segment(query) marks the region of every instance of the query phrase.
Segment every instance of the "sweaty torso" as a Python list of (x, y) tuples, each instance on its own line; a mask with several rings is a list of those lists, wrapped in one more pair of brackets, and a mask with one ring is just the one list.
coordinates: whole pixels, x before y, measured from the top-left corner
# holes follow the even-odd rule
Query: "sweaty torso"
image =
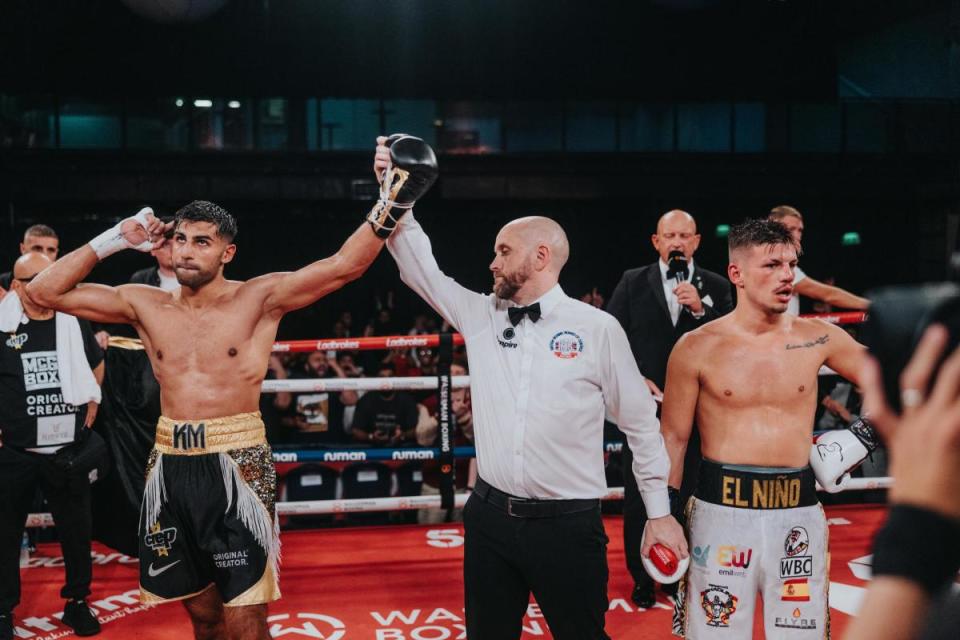
[(136, 327), (143, 341), (161, 389), (162, 415), (175, 420), (214, 418), (258, 410), (261, 387), (280, 317), (264, 313), (262, 295), (252, 285), (228, 281), (216, 297), (194, 307), (181, 299), (178, 291), (164, 292), (158, 289), (144, 290), (133, 302), (139, 321)]
[(769, 466), (803, 467), (808, 461), (817, 396), (818, 373), (831, 350), (830, 335), (821, 322), (792, 318), (781, 329), (760, 335), (747, 335), (729, 319), (714, 322), (699, 331), (696, 340), (700, 387), (695, 420), (701, 432), (703, 457), (723, 463)]

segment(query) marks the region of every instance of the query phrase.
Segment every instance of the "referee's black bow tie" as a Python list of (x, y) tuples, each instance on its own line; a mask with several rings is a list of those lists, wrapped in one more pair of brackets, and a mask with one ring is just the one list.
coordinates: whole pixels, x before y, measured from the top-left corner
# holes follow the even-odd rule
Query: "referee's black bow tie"
[(541, 318), (541, 311), (539, 303), (535, 303), (530, 305), (521, 307), (509, 307), (507, 310), (509, 319), (512, 325), (515, 326), (520, 323), (525, 315), (529, 316), (530, 320), (535, 323)]

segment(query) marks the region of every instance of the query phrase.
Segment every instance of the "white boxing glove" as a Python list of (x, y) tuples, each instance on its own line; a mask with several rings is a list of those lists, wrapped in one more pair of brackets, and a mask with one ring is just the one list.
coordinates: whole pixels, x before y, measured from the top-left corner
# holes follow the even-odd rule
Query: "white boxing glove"
[(133, 248), (142, 252), (149, 252), (154, 248), (154, 244), (148, 239), (137, 245), (131, 244), (124, 236), (124, 231), (129, 232), (136, 228), (128, 224), (126, 229), (121, 228), (131, 220), (145, 230), (149, 224), (147, 214), (154, 215), (151, 207), (144, 207), (136, 214), (119, 222), (115, 226), (100, 234), (88, 243), (96, 254), (99, 261), (119, 251), (129, 248)]
[(828, 431), (817, 437), (813, 443), (810, 455), (810, 464), (817, 481), (827, 493), (836, 493), (842, 491), (847, 485), (851, 477), (850, 472), (860, 465), (878, 445), (876, 432), (865, 417), (861, 417), (843, 429)]

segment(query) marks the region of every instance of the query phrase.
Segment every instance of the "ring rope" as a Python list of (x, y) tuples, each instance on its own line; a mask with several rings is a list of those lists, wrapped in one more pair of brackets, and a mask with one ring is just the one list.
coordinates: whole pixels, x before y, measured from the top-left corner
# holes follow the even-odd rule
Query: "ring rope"
[[(363, 391), (413, 390), (438, 390), (438, 379), (433, 376), (413, 376), (411, 377), (354, 378), (285, 379), (281, 380), (265, 380), (260, 388), (263, 393), (275, 393), (286, 392), (297, 393), (320, 392)], [(452, 376), (453, 388), (464, 388), (470, 386), (470, 376)], [(838, 375), (836, 371), (824, 366), (819, 371), (820, 376)]]
[[(320, 351), (359, 350), (383, 350), (399, 348), (437, 348), (440, 343), (440, 334), (421, 334), (419, 335), (404, 335), (303, 340), (278, 341), (273, 344), (272, 351), (278, 353), (298, 353)], [(867, 313), (859, 311), (819, 314), (806, 314), (800, 317), (820, 319), (833, 324), (843, 325), (863, 323), (867, 318)], [(463, 336), (459, 334), (453, 334), (453, 346), (461, 346), (465, 344)]]
[[(423, 496), (405, 496), (374, 498), (287, 502), (277, 502), (276, 507), (278, 515), (283, 516), (381, 512), (424, 509), (441, 507), (441, 498), (438, 494)], [(887, 489), (893, 485), (893, 479), (889, 477), (878, 477), (874, 478), (852, 478), (842, 491), (861, 491)], [(26, 527), (55, 527), (51, 513), (32, 513), (27, 518)], [(611, 487), (600, 499), (604, 501), (622, 500), (624, 495), (623, 487)], [(462, 508), (470, 494), (465, 492), (455, 494), (455, 508)], [(818, 491), (823, 489), (817, 484)]]

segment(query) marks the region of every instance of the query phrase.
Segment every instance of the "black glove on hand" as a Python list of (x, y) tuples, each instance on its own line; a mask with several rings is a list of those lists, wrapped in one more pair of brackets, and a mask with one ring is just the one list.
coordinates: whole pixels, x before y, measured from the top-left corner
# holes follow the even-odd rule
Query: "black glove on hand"
[(394, 134), (387, 139), (386, 144), (390, 149), (391, 165), (384, 173), (381, 180), (380, 198), (366, 218), (377, 235), (385, 239), (389, 237), (397, 226), (399, 220), (432, 185), (438, 176), (438, 167), (436, 157), (431, 147), (419, 138), (403, 134)]

